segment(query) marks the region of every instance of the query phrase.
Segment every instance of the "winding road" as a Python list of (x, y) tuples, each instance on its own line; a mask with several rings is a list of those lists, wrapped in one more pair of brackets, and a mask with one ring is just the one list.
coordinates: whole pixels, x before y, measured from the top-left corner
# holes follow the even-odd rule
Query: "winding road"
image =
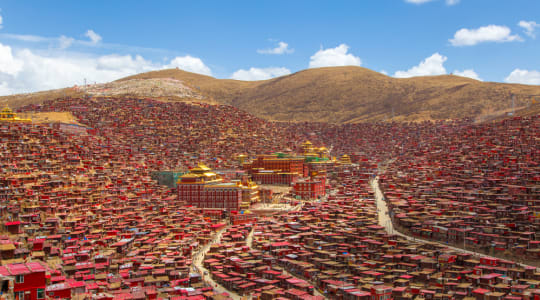
[(253, 237), (255, 229), (255, 225), (254, 224), (251, 230), (246, 239), (246, 245), (251, 249), (252, 249), (253, 239)]
[[(370, 181), (371, 186), (375, 194), (375, 197), (378, 215), (378, 219), (379, 225), (384, 227), (387, 233), (397, 235), (406, 239), (413, 242), (434, 243), (441, 245), (447, 248), (455, 251), (467, 253), (480, 257), (486, 257), (491, 258), (504, 259), (491, 256), (481, 253), (468, 250), (461, 248), (450, 246), (441, 242), (432, 240), (427, 240), (418, 238), (403, 234), (394, 229), (389, 213), (386, 201), (384, 200), (384, 196), (379, 185), (378, 176)], [(536, 266), (525, 265), (527, 264), (517, 263), (522, 267), (534, 267)], [(540, 268), (536, 268), (538, 272)]]
[(243, 298), (235, 293), (226, 289), (226, 288), (217, 283), (212, 279), (210, 275), (210, 271), (206, 269), (203, 265), (203, 260), (206, 254), (210, 249), (211, 246), (215, 244), (220, 243), (222, 235), (230, 226), (230, 224), (217, 232), (212, 241), (208, 243), (199, 250), (193, 256), (193, 261), (192, 265), (197, 272), (202, 276), (203, 281), (213, 288), (217, 293), (228, 293), (231, 298), (235, 300), (239, 300)]

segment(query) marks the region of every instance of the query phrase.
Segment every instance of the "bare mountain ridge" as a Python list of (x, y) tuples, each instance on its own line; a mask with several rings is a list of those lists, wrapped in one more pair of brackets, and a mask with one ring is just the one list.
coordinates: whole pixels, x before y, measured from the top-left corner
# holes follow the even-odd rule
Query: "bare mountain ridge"
[[(137, 91), (125, 94), (140, 97), (153, 97), (164, 100), (177, 100), (229, 104), (264, 118), (281, 121), (314, 121), (340, 123), (393, 120), (398, 121), (418, 121), (430, 119), (445, 119), (469, 117), (484, 120), (500, 118), (512, 111), (511, 95), (515, 95), (515, 107), (516, 115), (528, 115), (540, 112), (540, 86), (509, 84), (477, 81), (473, 79), (450, 75), (418, 77), (403, 79), (393, 78), (362, 67), (330, 67), (304, 70), (293, 74), (263, 81), (242, 81), (227, 79), (220, 79), (175, 69), (170, 69), (143, 73), (123, 78), (106, 85), (107, 89), (100, 88), (99, 92), (106, 93), (109, 87), (120, 86), (126, 91), (136, 91), (128, 86), (131, 82), (137, 84)], [(14, 107), (30, 103), (37, 103), (46, 99), (56, 98), (65, 93), (80, 95), (84, 90), (63, 89), (24, 95), (0, 97), (0, 104), (7, 102)], [(159, 89), (164, 89), (172, 83), (176, 82), (188, 91), (183, 98), (178, 96), (178, 89), (167, 91), (159, 90), (159, 97), (155, 92)], [(125, 92), (111, 90), (111, 95), (118, 95)], [(168, 85), (155, 80), (169, 81)], [(144, 84), (144, 79), (150, 79), (148, 84)], [(192, 100), (189, 95), (196, 95)]]
[(151, 78), (172, 78), (183, 81), (187, 85), (219, 103), (230, 104), (267, 119), (283, 121), (316, 121), (340, 123), (368, 121), (380, 121), (392, 119), (398, 121), (416, 121), (430, 119), (445, 119), (469, 117), (484, 119), (499, 117), (511, 111), (511, 95), (515, 94), (515, 106), (516, 114), (526, 114), (539, 109), (532, 101), (536, 96), (536, 103), (540, 102), (540, 86), (509, 84), (477, 81), (469, 78), (450, 75), (418, 77), (403, 79), (394, 78), (360, 67), (331, 67), (327, 68), (309, 69), (289, 75), (267, 80), (250, 82), (215, 78), (174, 69), (150, 72), (128, 77), (120, 80)]

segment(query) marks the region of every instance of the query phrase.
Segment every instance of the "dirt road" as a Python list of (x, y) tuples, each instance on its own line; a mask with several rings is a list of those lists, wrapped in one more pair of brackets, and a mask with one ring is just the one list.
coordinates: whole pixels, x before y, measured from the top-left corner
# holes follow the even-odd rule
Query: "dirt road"
[[(434, 241), (421, 239), (403, 234), (395, 230), (393, 226), (391, 218), (390, 218), (387, 205), (384, 199), (384, 196), (379, 186), (378, 177), (372, 179), (370, 183), (374, 191), (378, 214), (379, 225), (384, 227), (387, 233), (397, 235), (402, 237), (408, 240), (413, 241), (427, 243), (435, 243), (443, 246), (455, 251), (463, 252), (471, 254), (480, 257), (488, 257), (493, 258), (492, 256), (486, 255), (482, 253), (472, 251), (447, 245), (438, 241)], [(529, 265), (519, 263), (517, 264), (523, 267), (528, 267)], [(536, 271), (540, 270), (538, 267)]]
[(219, 293), (223, 293), (225, 292), (229, 294), (229, 296), (235, 300), (239, 300), (243, 298), (235, 293), (218, 284), (211, 278), (210, 273), (203, 265), (203, 261), (206, 254), (209, 250), (211, 246), (215, 244), (220, 243), (222, 235), (231, 225), (225, 227), (218, 231), (212, 241), (207, 244), (198, 251), (193, 255), (193, 263), (192, 265), (197, 272), (202, 276), (203, 281), (213, 288)]
[(253, 226), (251, 230), (246, 239), (246, 244), (251, 250), (252, 248), (253, 241), (254, 229), (255, 231), (255, 226)]
[(392, 222), (389, 213), (388, 208), (384, 199), (382, 192), (379, 187), (378, 178), (376, 178), (371, 180), (370, 184), (375, 193), (375, 197), (377, 209), (379, 225), (384, 227), (388, 234), (394, 234), (402, 235), (399, 233), (394, 231)]

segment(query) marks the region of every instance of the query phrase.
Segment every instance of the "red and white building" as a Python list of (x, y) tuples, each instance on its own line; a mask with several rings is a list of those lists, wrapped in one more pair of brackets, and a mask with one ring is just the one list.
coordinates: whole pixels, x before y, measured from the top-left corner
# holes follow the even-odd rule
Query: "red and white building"
[(40, 299), (45, 299), (46, 279), (46, 266), (40, 262), (29, 262), (29, 263), (7, 264), (9, 265), (0, 266), (0, 276), (13, 278), (13, 291), (15, 299), (35, 300)]
[(278, 171), (282, 172), (297, 173), (300, 175), (304, 175), (304, 158), (282, 158), (275, 155), (260, 155), (249, 164), (245, 164), (244, 167), (249, 170), (256, 169), (260, 169)]
[(242, 189), (237, 186), (233, 183), (229, 184), (201, 184), (178, 184), (178, 194), (179, 200), (184, 201), (189, 205), (192, 205), (201, 208), (221, 208), (229, 210), (239, 210), (242, 203)]
[(177, 185), (179, 201), (183, 201), (187, 204), (201, 208), (214, 208), (232, 210), (248, 209), (250, 204), (259, 200), (257, 185), (249, 183), (242, 184), (240, 181), (226, 182), (209, 168), (200, 164), (200, 166), (189, 171), (190, 173), (181, 176)]
[(295, 183), (293, 189), (293, 193), (303, 199), (316, 199), (326, 194), (325, 189), (325, 179), (321, 177), (316, 179), (302, 180)]
[(307, 169), (304, 164), (304, 159), (296, 157), (280, 157), (276, 155), (259, 155), (256, 159), (249, 163), (245, 163), (243, 166), (248, 171), (251, 176), (253, 181), (259, 184), (278, 185), (287, 185), (291, 186), (302, 176), (306, 176)]

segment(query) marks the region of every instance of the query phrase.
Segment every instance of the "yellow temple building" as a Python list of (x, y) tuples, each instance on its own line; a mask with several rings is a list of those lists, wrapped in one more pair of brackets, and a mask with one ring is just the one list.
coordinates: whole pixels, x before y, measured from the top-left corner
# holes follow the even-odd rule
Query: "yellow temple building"
[(234, 210), (244, 210), (249, 208), (251, 204), (255, 203), (260, 201), (259, 188), (257, 184), (245, 178), (241, 180), (234, 180), (227, 182), (210, 168), (201, 163), (196, 167), (191, 169), (190, 172), (179, 177), (178, 183), (178, 194), (179, 200), (182, 200), (191, 205), (203, 208), (222, 208)]
[(15, 122), (26, 123), (30, 123), (33, 121), (30, 119), (25, 119), (17, 117), (17, 114), (12, 111), (7, 105), (0, 113), (0, 122)]
[(339, 163), (343, 165), (348, 165), (352, 164), (351, 160), (349, 156), (350, 155), (345, 154), (340, 158)]
[(322, 147), (318, 148), (313, 146), (313, 145), (310, 141), (306, 141), (301, 145), (302, 151), (302, 155), (306, 156), (324, 158), (329, 158), (329, 152), (327, 148), (326, 147)]
[(213, 173), (212, 169), (201, 163), (199, 163), (197, 167), (191, 169), (188, 173), (181, 176), (179, 182), (187, 183), (185, 182), (194, 183), (218, 183), (224, 180), (214, 172)]
[(241, 166), (242, 165), (243, 165), (246, 161), (248, 157), (247, 155), (241, 154), (237, 156), (237, 160)]

